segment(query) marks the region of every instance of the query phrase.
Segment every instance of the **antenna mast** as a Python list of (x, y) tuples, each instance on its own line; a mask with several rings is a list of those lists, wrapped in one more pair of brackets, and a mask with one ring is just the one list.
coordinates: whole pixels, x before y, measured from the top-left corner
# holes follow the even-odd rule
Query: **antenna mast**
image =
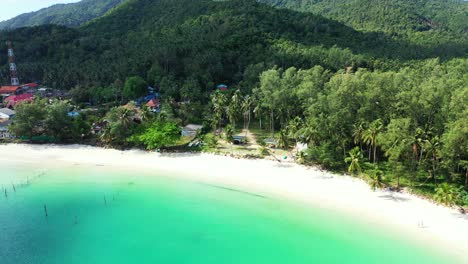
[(10, 70), (11, 85), (14, 86), (15, 86), (19, 85), (19, 81), (17, 73), (17, 69), (15, 61), (15, 58), (11, 41), (7, 41), (6, 44), (8, 48), (8, 58)]

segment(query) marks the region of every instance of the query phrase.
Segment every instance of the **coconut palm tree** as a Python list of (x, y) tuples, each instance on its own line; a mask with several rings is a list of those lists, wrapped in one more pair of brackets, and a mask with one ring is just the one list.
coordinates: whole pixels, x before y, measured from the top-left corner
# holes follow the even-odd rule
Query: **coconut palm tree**
[(435, 191), (434, 198), (437, 202), (442, 203), (448, 206), (454, 204), (456, 200), (458, 193), (456, 189), (452, 186), (447, 183), (442, 183), (435, 188)]
[(236, 126), (236, 120), (242, 107), (242, 100), (240, 92), (240, 90), (236, 90), (233, 96), (232, 97), (230, 102), (227, 108), (227, 114), (229, 118), (230, 123), (231, 123), (234, 130), (235, 130)]
[(378, 144), (377, 139), (378, 135), (383, 131), (383, 125), (381, 120), (379, 119), (378, 119), (371, 123), (368, 129), (364, 131), (363, 135), (363, 139), (364, 143), (368, 144), (373, 150), (373, 162), (376, 163), (376, 149)]
[(288, 149), (290, 146), (290, 144), (288, 136), (285, 130), (281, 130), (279, 134), (278, 143), (278, 147), (282, 149)]
[(299, 151), (296, 156), (296, 161), (300, 164), (304, 164), (306, 160), (307, 153), (303, 151)]
[(227, 141), (231, 143), (233, 142), (234, 129), (233, 128), (231, 125), (227, 125), (224, 130), (226, 138)]
[(363, 158), (363, 156), (359, 148), (360, 147), (356, 147), (349, 151), (349, 158), (348, 156), (345, 160), (345, 162), (350, 164), (348, 168), (348, 172), (353, 174), (354, 175), (356, 173), (360, 174), (361, 173), (361, 169), (360, 162)]
[(244, 127), (246, 135), (247, 137), (247, 130), (249, 129), (251, 118), (251, 114), (252, 110), (251, 109), (253, 106), (253, 99), (251, 96), (247, 95), (246, 95), (243, 100), (242, 103), (242, 110), (244, 118)]
[(227, 99), (225, 95), (221, 92), (218, 89), (212, 96), (211, 101), (213, 108), (213, 116), (212, 121), (213, 129), (214, 129), (218, 130), (221, 125), (223, 116), (225, 112)]
[(363, 135), (365, 131), (364, 124), (363, 122), (360, 122), (359, 125), (353, 125), (353, 136), (354, 144), (359, 144), (360, 149), (361, 153), (362, 151)]
[(435, 184), (437, 184), (436, 179), (436, 174), (438, 159), (439, 154), (440, 150), (440, 141), (438, 136), (436, 136), (431, 138), (424, 141), (424, 145), (427, 153), (431, 160), (432, 164), (432, 176)]
[(372, 172), (370, 176), (370, 185), (373, 191), (374, 189), (374, 191), (378, 188), (383, 188), (385, 184), (384, 185), (383, 178), (383, 172), (376, 166)]

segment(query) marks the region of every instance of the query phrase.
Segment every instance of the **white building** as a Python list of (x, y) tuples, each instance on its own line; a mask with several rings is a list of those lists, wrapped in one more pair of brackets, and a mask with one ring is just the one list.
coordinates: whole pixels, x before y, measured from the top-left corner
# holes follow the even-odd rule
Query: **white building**
[(0, 110), (0, 119), (4, 119), (8, 120), (13, 118), (15, 114), (15, 111), (8, 108), (3, 108), (1, 109)]

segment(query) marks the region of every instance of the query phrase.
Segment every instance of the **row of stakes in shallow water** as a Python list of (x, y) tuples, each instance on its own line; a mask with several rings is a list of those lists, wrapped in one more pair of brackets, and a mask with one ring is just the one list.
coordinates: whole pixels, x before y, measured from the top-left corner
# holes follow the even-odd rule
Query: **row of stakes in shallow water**
[[(16, 185), (15, 184), (11, 184), (13, 193), (14, 192), (15, 194), (17, 190), (17, 187), (22, 188), (20, 187), (25, 187), (30, 185), (32, 181), (39, 178), (45, 175), (47, 173), (43, 170), (32, 178), (32, 180), (31, 182), (28, 176), (25, 182), (21, 183)], [(3, 192), (5, 198), (8, 199), (8, 188), (6, 188), (2, 183), (2, 194)], [(47, 219), (49, 215), (47, 206), (45, 203), (43, 206), (45, 216)], [(108, 202), (105, 194), (103, 197), (104, 204), (107, 208)], [(112, 196), (112, 201), (116, 200), (115, 199), (115, 195)], [(75, 215), (75, 225), (77, 222), (77, 218)]]
[[(43, 169), (42, 171), (35, 175), (32, 179), (32, 181), (30, 181), (29, 177), (27, 177), (26, 182), (24, 182), (17, 184), (11, 183), (12, 190), (15, 194), (17, 190), (17, 186), (19, 188), (28, 186), (32, 183), (31, 182), (45, 175), (46, 173)], [(8, 188), (6, 187), (2, 184), (2, 192), (5, 198), (8, 199)]]
[[(47, 219), (49, 215), (48, 211), (47, 204), (44, 204), (43, 207), (45, 216)], [(105, 194), (103, 197), (104, 204), (106, 208), (108, 204), (107, 199)], [(77, 224), (78, 223), (77, 216), (75, 216), (74, 220), (74, 224)], [(115, 201), (115, 195), (112, 195), (112, 201)]]

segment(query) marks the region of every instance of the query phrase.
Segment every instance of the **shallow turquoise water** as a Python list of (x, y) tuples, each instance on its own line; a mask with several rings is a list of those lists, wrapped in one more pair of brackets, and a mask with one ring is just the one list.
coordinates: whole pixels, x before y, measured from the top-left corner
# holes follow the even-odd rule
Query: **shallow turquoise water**
[[(323, 209), (317, 209), (252, 193), (222, 187), (158, 176), (157, 172), (141, 174), (122, 171), (116, 172), (104, 167), (34, 168), (21, 164), (4, 164), (0, 161), (1, 168), (0, 182), (8, 193), (0, 195), (0, 264), (42, 263), (368, 263), (445, 263), (457, 263), (442, 252), (416, 244), (403, 234), (389, 233), (377, 226), (364, 226), (358, 219)], [(49, 216), (45, 217), (44, 204)]]

